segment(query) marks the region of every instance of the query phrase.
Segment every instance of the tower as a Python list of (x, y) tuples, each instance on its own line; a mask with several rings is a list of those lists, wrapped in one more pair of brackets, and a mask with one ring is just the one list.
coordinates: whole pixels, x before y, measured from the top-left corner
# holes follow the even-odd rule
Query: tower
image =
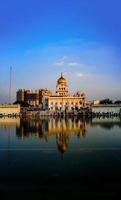
[(57, 80), (56, 91), (56, 95), (59, 96), (69, 96), (68, 91), (68, 87), (66, 79), (63, 77), (62, 72), (61, 75), (59, 79)]

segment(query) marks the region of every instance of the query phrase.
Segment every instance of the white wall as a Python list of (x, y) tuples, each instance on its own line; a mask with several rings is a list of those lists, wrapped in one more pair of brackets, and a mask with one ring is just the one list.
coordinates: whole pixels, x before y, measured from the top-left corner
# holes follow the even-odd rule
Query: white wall
[(13, 114), (20, 114), (20, 105), (10, 105), (6, 104), (4, 105), (0, 105), (0, 114), (4, 115)]
[(121, 106), (120, 105), (118, 106), (92, 106), (92, 112), (96, 113), (100, 113), (98, 112), (103, 113), (103, 112), (106, 113), (108, 112), (113, 113), (118, 113), (118, 115), (121, 111)]

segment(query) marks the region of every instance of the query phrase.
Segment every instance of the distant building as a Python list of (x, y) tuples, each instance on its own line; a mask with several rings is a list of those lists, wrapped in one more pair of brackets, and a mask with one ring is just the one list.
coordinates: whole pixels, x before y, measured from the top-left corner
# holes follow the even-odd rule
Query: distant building
[(3, 116), (12, 115), (19, 115), (20, 113), (20, 105), (18, 104), (15, 105), (11, 104), (0, 104), (0, 115), (5, 115)]
[(19, 89), (16, 94), (16, 97), (17, 101), (24, 101), (33, 106), (38, 106), (43, 103), (43, 96), (51, 96), (52, 94), (50, 90), (46, 89), (34, 90), (35, 91), (31, 90)]
[(100, 100), (94, 100), (93, 103), (93, 105), (97, 105), (100, 104)]
[(57, 80), (56, 90), (56, 94), (57, 95), (53, 96), (44, 97), (44, 108), (53, 111), (71, 111), (78, 110), (87, 106), (86, 101), (85, 94), (78, 91), (77, 91), (75, 95), (71, 96), (72, 95), (69, 95), (68, 85), (66, 80), (61, 73), (61, 77)]

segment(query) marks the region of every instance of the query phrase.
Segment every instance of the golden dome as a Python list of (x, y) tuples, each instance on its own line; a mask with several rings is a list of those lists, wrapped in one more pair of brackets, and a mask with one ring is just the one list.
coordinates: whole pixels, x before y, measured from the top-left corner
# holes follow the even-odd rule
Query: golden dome
[(61, 72), (61, 76), (57, 81), (58, 84), (67, 84), (67, 82), (65, 78), (63, 76)]

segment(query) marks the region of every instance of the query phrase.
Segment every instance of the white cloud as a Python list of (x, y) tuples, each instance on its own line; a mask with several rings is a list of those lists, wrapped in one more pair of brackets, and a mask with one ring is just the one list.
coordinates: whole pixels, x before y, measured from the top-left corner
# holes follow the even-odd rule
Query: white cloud
[[(63, 56), (63, 57), (57, 60), (54, 65), (57, 66), (61, 66), (65, 65), (71, 67), (77, 67), (82, 65), (78, 62), (72, 62), (66, 59), (69, 58), (67, 56)], [(71, 59), (70, 58), (70, 60), (71, 60)]]
[(72, 62), (68, 63), (68, 65), (69, 66), (73, 67), (80, 66), (80, 63), (75, 62)]
[(82, 72), (77, 72), (76, 75), (77, 78), (80, 78), (89, 76), (90, 75)]
[(54, 65), (57, 66), (63, 66), (65, 63), (66, 58), (67, 60), (67, 56), (63, 56), (62, 58), (58, 59), (57, 63), (56, 61)]
[(64, 61), (59, 61), (54, 64), (56, 66), (63, 66), (64, 65)]
[(67, 59), (67, 56), (64, 56), (60, 59), (64, 61)]

